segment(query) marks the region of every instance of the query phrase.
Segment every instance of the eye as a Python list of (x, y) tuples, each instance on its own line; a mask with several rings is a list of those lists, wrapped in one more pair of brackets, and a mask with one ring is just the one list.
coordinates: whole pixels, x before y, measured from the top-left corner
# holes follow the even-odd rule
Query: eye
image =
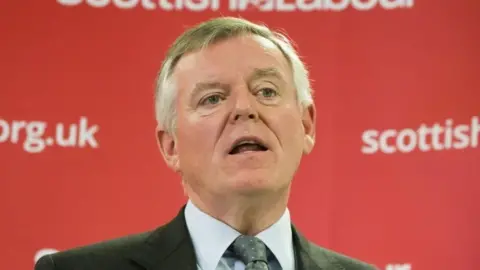
[(278, 95), (277, 91), (271, 88), (263, 88), (256, 94), (259, 94), (263, 96), (261, 97), (270, 98), (274, 97)]
[(214, 105), (220, 102), (224, 98), (219, 94), (214, 94), (205, 98), (200, 101), (200, 105)]

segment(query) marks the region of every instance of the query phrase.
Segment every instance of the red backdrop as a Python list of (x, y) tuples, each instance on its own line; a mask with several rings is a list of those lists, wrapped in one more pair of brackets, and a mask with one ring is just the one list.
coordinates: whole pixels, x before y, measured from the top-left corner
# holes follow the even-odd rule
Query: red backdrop
[(295, 180), (290, 206), (295, 224), (314, 242), (389, 270), (426, 269), (477, 269), (480, 252), (480, 153), (479, 149), (480, 131), (480, 58), (480, 1), (350, 0), (286, 1), (267, 1), (259, 6), (243, 6), (247, 1), (178, 1), (177, 5), (160, 5), (162, 1), (114, 0), (82, 0), (44, 1), (25, 0), (0, 2), (1, 49), (0, 54), (0, 188), (1, 234), (0, 255), (3, 269), (31, 269), (38, 255), (154, 228), (172, 218), (184, 201), (179, 178), (167, 169), (157, 149), (154, 135), (153, 82), (166, 48), (184, 28), (216, 15), (237, 15), (286, 30), (298, 46), (311, 71), (318, 113), (318, 140), (314, 153), (305, 159)]

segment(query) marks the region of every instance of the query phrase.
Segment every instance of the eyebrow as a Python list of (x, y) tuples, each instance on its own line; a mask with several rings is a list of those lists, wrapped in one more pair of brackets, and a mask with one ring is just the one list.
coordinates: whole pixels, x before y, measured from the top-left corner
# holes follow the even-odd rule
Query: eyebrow
[(284, 79), (281, 73), (277, 68), (273, 67), (268, 67), (270, 68), (255, 68), (253, 73), (248, 77), (248, 81), (252, 81), (258, 79), (266, 77), (273, 77), (278, 79), (284, 81)]
[[(253, 72), (247, 77), (248, 81), (251, 81), (267, 77), (273, 77), (278, 79), (284, 81), (283, 77), (281, 73), (277, 68), (273, 67), (267, 68), (255, 68)], [(202, 82), (196, 83), (191, 95), (193, 97), (206, 90), (213, 89), (223, 89), (229, 91), (230, 89), (230, 85), (214, 81), (210, 82)]]
[(195, 96), (200, 93), (206, 90), (211, 89), (220, 89), (229, 90), (230, 86), (227, 86), (229, 85), (218, 82), (198, 82), (200, 83), (196, 83), (194, 88), (191, 94), (191, 96)]

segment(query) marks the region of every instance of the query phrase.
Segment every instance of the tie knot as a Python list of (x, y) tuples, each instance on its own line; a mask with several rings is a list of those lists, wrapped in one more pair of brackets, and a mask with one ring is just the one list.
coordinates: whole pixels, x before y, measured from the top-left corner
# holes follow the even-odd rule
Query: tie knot
[(264, 243), (259, 238), (252, 236), (242, 235), (235, 240), (232, 245), (234, 253), (247, 265), (250, 263), (260, 261), (267, 263), (267, 249)]

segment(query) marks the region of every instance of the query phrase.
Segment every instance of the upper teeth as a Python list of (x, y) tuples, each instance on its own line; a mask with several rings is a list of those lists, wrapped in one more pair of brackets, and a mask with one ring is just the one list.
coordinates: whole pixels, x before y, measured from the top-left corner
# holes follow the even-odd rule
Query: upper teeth
[(258, 142), (253, 140), (243, 140), (245, 141), (241, 141), (236, 144), (236, 146), (238, 146), (244, 144), (250, 143), (251, 144), (258, 144)]

